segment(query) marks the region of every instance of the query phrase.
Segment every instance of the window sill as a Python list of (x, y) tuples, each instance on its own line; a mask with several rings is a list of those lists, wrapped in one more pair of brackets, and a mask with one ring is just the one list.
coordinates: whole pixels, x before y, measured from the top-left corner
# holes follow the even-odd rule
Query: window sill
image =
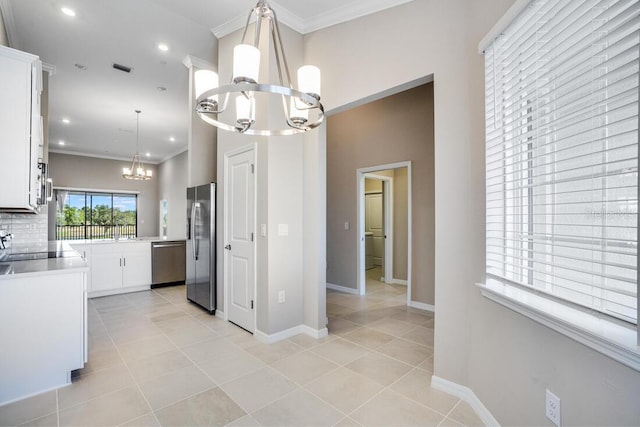
[(638, 346), (638, 336), (635, 327), (620, 324), (604, 316), (570, 307), (535, 293), (492, 278), (487, 278), (485, 283), (477, 284), (483, 296), (583, 344), (635, 370), (640, 372), (640, 346)]

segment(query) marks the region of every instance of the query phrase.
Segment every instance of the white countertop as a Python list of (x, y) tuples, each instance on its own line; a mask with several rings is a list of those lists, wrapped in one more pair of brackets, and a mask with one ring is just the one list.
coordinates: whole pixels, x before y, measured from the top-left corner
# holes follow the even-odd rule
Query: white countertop
[(5, 280), (9, 280), (18, 275), (24, 276), (29, 275), (37, 275), (66, 272), (72, 269), (88, 270), (87, 262), (65, 242), (57, 241), (52, 241), (44, 243), (19, 244), (13, 243), (8, 251), (13, 254), (27, 254), (47, 252), (63, 252), (65, 257), (26, 260), (5, 262), (0, 262), (0, 281)]
[(184, 241), (187, 239), (185, 237), (181, 237), (173, 238), (169, 237), (165, 238), (160, 236), (142, 236), (144, 237), (130, 238), (131, 239), (124, 238), (116, 240), (117, 239), (91, 239), (75, 240), (63, 241), (72, 244), (89, 244), (93, 245), (97, 244), (120, 243), (150, 242), (177, 241)]

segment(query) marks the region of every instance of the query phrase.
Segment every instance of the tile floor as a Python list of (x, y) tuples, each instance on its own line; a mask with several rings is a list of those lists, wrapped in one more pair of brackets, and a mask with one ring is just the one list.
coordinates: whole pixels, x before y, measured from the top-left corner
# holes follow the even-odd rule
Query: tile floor
[(368, 275), (367, 295), (363, 297), (328, 291), (329, 336), (319, 340), (299, 335), (272, 345), (261, 344), (245, 331), (208, 314), (186, 301), (184, 286), (173, 287), (90, 300), (89, 327), (90, 351), (89, 362), (70, 385), (51, 392), (0, 407), (0, 426), (191, 426), (218, 425), (241, 426), (440, 426), (483, 425), (466, 403), (429, 387), (433, 364), (433, 317), (430, 313), (406, 307), (406, 288), (378, 283), (379, 271), (371, 270)]

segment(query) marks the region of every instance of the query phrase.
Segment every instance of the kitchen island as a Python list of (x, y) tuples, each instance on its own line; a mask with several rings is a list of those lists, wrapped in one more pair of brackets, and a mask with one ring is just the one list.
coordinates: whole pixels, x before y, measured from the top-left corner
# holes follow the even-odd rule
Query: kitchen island
[(86, 278), (88, 270), (87, 262), (66, 243), (51, 242), (44, 244), (21, 247), (16, 245), (0, 254), (0, 342), (2, 346), (0, 353), (0, 405), (63, 386), (71, 382), (71, 371), (82, 368), (87, 359), (87, 305)]

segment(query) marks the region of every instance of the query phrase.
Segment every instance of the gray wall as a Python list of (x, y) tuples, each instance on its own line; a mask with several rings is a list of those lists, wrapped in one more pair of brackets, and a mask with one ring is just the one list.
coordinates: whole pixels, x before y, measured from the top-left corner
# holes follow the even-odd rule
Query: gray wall
[(55, 187), (75, 188), (110, 191), (139, 191), (138, 198), (138, 236), (158, 236), (159, 225), (158, 168), (154, 165), (146, 164), (153, 172), (154, 177), (148, 181), (125, 180), (122, 176), (122, 167), (130, 167), (130, 161), (123, 161), (63, 154), (49, 152), (49, 171)]
[(562, 401), (563, 425), (637, 425), (640, 418), (640, 374), (541, 325), (482, 297), (474, 284), (483, 279), (485, 259), (484, 242), (484, 82), (483, 57), (478, 52), (478, 43), (514, 2), (510, 0), (475, 1), (471, 0), (419, 0), (307, 35), (308, 62), (317, 65), (322, 71), (325, 108), (330, 111), (345, 107), (412, 81), (434, 75), (435, 151), (436, 269), (435, 375), (471, 388), (502, 425), (525, 425), (552, 426), (544, 414), (544, 391), (547, 387), (557, 392)]
[[(159, 200), (167, 200), (168, 204), (167, 223), (167, 237), (171, 239), (186, 238), (186, 191), (188, 178), (187, 173), (188, 154), (186, 151), (158, 165), (158, 184)], [(160, 222), (158, 234), (161, 235), (161, 224)]]
[(8, 40), (6, 32), (2, 15), (1, 11), (0, 13), (0, 45), (5, 46), (9, 46)]
[[(412, 164), (412, 229), (413, 233), (412, 250), (412, 300), (434, 305), (434, 177), (433, 150), (434, 121), (433, 104), (433, 84), (426, 84), (329, 117), (327, 123), (327, 283), (357, 289), (357, 190), (356, 169), (410, 160)], [(349, 230), (344, 230), (344, 224), (347, 220), (351, 225)]]

